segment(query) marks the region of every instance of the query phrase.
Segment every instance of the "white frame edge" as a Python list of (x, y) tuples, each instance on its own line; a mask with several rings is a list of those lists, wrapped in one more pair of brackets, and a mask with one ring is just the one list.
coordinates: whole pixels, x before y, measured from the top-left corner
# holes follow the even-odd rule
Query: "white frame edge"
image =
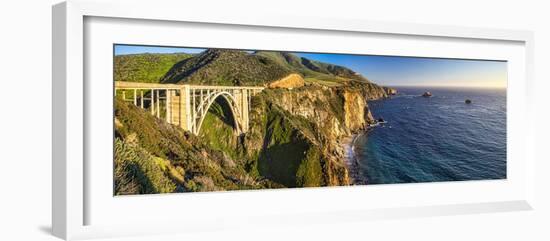
[[(264, 15), (256, 17), (244, 16), (206, 16), (197, 11), (188, 11), (186, 16), (182, 17), (177, 7), (173, 7), (178, 1), (167, 0), (170, 4), (134, 2), (116, 1), (102, 2), (82, 0), (71, 0), (52, 6), (52, 190), (52, 231), (54, 235), (63, 239), (69, 239), (94, 236), (95, 235), (85, 235), (88, 231), (83, 224), (84, 218), (84, 140), (84, 90), (83, 21), (85, 16), (93, 16), (210, 23), (272, 27), (349, 31), (440, 37), (514, 41), (525, 43), (526, 53), (526, 78), (527, 94), (533, 91), (533, 68), (534, 54), (533, 33), (529, 31), (492, 29), (403, 23), (380, 22), (345, 19), (303, 18), (296, 16), (268, 16)], [(526, 199), (508, 202), (453, 205), (457, 211), (442, 210), (441, 207), (428, 208), (418, 207), (426, 213), (418, 216), (443, 215), (520, 210), (530, 210), (534, 202), (535, 162), (533, 147), (528, 147), (527, 170), (531, 177), (528, 181)], [(399, 213), (392, 209), (369, 212), (370, 219), (383, 216), (398, 217)], [(360, 220), (366, 218), (366, 213), (361, 212), (348, 215), (350, 220)], [(533, 98), (528, 98), (528, 115), (532, 115), (531, 102)], [(533, 123), (526, 134), (530, 136), (535, 132)], [(132, 10), (127, 10), (124, 4), (132, 4)]]
[[(83, 125), (83, 81), (68, 81), (82, 79), (83, 73), (83, 46), (82, 42), (83, 18), (80, 9), (67, 1), (53, 6), (52, 11), (52, 142), (52, 231), (55, 236), (65, 239), (69, 239), (81, 230), (83, 217)], [(81, 185), (67, 185), (71, 182), (75, 182)]]
[(66, 237), (66, 226), (67, 222), (66, 215), (67, 215), (66, 202), (67, 191), (66, 186), (66, 158), (65, 154), (66, 142), (66, 126), (65, 122), (66, 118), (65, 98), (66, 86), (66, 31), (66, 3), (61, 3), (52, 7), (52, 230), (53, 234), (59, 237)]

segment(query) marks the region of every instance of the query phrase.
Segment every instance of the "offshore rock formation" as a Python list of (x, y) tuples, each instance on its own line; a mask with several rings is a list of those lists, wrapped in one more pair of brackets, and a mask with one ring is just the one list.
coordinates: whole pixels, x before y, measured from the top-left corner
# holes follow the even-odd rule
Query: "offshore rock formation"
[(385, 91), (386, 91), (387, 95), (397, 95), (397, 93), (398, 93), (396, 89), (387, 87), (384, 87)]

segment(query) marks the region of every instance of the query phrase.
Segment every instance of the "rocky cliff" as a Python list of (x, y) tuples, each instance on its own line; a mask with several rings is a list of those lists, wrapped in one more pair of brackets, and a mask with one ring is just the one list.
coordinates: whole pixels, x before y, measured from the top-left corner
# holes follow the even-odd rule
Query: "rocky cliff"
[[(335, 185), (350, 185), (350, 180), (341, 143), (341, 139), (364, 129), (366, 125), (372, 123), (374, 119), (366, 101), (387, 97), (386, 92), (374, 84), (363, 83), (359, 86), (349, 86), (333, 88), (313, 85), (293, 90), (266, 90), (262, 97), (266, 99), (269, 104), (284, 112), (289, 124), (287, 128), (294, 129), (305, 144), (304, 151), (305, 155), (302, 159), (300, 165), (320, 165), (320, 172), (310, 171), (310, 176), (319, 175), (317, 184), (330, 186)], [(314, 152), (319, 162), (312, 163), (307, 154)], [(264, 164), (270, 166), (276, 165), (277, 158), (271, 158), (272, 163)], [(264, 155), (269, 156), (270, 152), (264, 150)], [(295, 185), (300, 187), (299, 177)], [(297, 172), (297, 177), (302, 173)], [(267, 132), (273, 131), (267, 128)]]
[(312, 85), (291, 89), (267, 89), (252, 99), (252, 106), (250, 116), (250, 131), (240, 138), (235, 137), (231, 125), (224, 121), (217, 121), (208, 122), (202, 137), (216, 143), (216, 147), (242, 161), (248, 172), (259, 178), (264, 178), (288, 187), (349, 185), (351, 183), (341, 141), (353, 133), (363, 130), (367, 124), (375, 122), (366, 101), (388, 97), (383, 88), (371, 83), (363, 83), (359, 85), (336, 87), (331, 87)]

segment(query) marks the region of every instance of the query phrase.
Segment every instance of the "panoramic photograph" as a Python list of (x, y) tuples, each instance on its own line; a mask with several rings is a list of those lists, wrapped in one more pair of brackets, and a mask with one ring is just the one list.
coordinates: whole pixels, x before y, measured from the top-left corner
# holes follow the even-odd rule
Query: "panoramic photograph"
[(507, 61), (350, 54), (155, 46), (115, 44), (113, 48), (114, 109), (113, 176), (114, 196), (125, 195), (270, 189), (485, 180), (506, 179), (506, 111)]

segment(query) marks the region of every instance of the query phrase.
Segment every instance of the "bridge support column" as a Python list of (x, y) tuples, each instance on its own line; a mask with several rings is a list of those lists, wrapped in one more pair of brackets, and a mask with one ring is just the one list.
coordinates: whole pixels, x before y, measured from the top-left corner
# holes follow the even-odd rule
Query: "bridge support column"
[(248, 90), (244, 89), (240, 89), (242, 90), (235, 90), (234, 95), (235, 95), (236, 105), (237, 105), (240, 112), (239, 114), (238, 112), (238, 117), (241, 128), (240, 127), (240, 132), (239, 134), (245, 133), (248, 131), (249, 125), (249, 116), (248, 118), (249, 110), (249, 95)]
[(144, 95), (143, 90), (140, 90), (140, 102), (141, 108), (144, 108)]
[(190, 88), (188, 85), (184, 85), (179, 91), (180, 91), (180, 96), (179, 117), (180, 123), (179, 123), (181, 128), (188, 131), (193, 131), (192, 129), (191, 112), (191, 93)]
[(157, 118), (160, 118), (160, 101), (161, 99), (160, 94), (160, 90), (155, 90), (157, 91), (156, 96), (156, 114)]
[(172, 92), (174, 90), (168, 89), (166, 91), (166, 100), (165, 104), (166, 114), (166, 121), (171, 124), (172, 124), (172, 102), (171, 104)]
[(151, 113), (154, 117), (155, 113), (155, 93), (154, 89), (151, 89), (151, 95), (150, 100), (151, 98), (150, 105)]

